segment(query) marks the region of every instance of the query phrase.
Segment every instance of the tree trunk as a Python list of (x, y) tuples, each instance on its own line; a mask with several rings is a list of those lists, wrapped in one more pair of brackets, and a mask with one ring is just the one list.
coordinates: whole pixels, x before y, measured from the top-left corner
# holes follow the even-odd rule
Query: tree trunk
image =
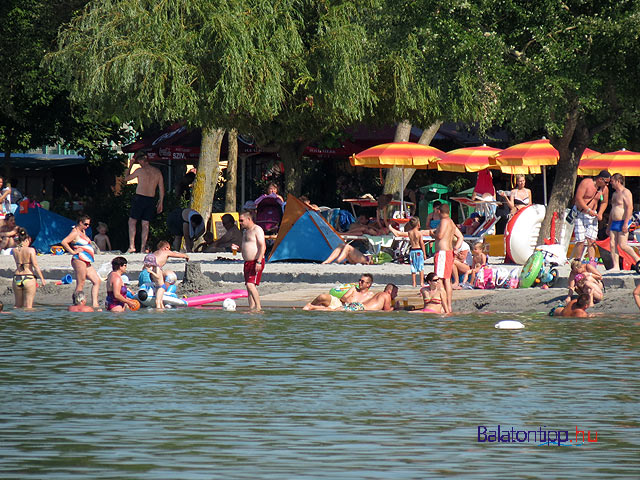
[(5, 178), (5, 184), (9, 182), (10, 182), (11, 174), (12, 174), (10, 162), (11, 154), (12, 152), (10, 148), (7, 148), (4, 153), (4, 170), (3, 174)]
[(292, 194), (297, 197), (301, 196), (302, 174), (301, 156), (309, 143), (305, 141), (299, 142), (283, 143), (278, 151), (284, 166), (284, 172), (285, 176), (283, 197), (286, 198), (286, 194)]
[(199, 212), (207, 223), (211, 214), (214, 195), (220, 172), (220, 166), (219, 164), (221, 145), (225, 130), (221, 128), (205, 127), (202, 130), (201, 152), (195, 182), (192, 193), (191, 208)]
[[(399, 194), (402, 181), (402, 171), (398, 168), (392, 168), (387, 171), (383, 193)], [(429, 145), (435, 135), (442, 124), (442, 121), (436, 121), (423, 131), (418, 143), (424, 145)], [(409, 141), (411, 128), (411, 124), (407, 121), (402, 121), (397, 127), (394, 141)], [(408, 184), (416, 170), (414, 169), (404, 169), (404, 188)]]
[(538, 246), (543, 244), (545, 239), (549, 237), (552, 217), (554, 212), (558, 212), (558, 219), (556, 223), (556, 239), (559, 240), (565, 215), (565, 210), (572, 201), (574, 193), (577, 175), (577, 170), (580, 159), (591, 138), (589, 131), (582, 120), (577, 120), (574, 128), (570, 126), (564, 130), (565, 135), (551, 138), (551, 143), (558, 151), (560, 155), (551, 194), (537, 242)]
[(228, 162), (226, 176), (225, 207), (225, 211), (230, 212), (236, 211), (237, 172), (238, 154), (237, 129), (232, 129), (228, 131)]

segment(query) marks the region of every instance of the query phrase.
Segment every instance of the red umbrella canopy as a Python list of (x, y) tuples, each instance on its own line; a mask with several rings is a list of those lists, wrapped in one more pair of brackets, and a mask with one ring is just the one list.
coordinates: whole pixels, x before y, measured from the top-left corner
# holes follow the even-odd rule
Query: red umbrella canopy
[(394, 167), (405, 168), (415, 168), (424, 169), (428, 168), (429, 164), (444, 156), (445, 152), (433, 147), (410, 142), (395, 142), (374, 146), (350, 157), (351, 165), (374, 168), (390, 168)]
[(467, 172), (477, 172), (490, 167), (490, 157), (501, 152), (501, 149), (486, 146), (487, 145), (468, 147), (457, 149), (449, 152), (432, 166), (440, 171)]
[(578, 167), (578, 175), (597, 175), (600, 171), (605, 170), (612, 174), (619, 173), (625, 176), (640, 176), (640, 153), (623, 149), (618, 151), (606, 153), (590, 158), (582, 158)]

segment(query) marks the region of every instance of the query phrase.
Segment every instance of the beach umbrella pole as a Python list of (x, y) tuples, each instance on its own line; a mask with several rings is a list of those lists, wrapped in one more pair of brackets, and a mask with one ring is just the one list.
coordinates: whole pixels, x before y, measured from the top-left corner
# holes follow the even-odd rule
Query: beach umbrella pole
[(404, 218), (404, 204), (403, 200), (404, 186), (404, 168), (401, 168), (402, 173), (401, 176), (401, 190), (400, 194), (401, 206), (401, 218)]
[(546, 171), (546, 167), (542, 165), (543, 179), (544, 201), (544, 205), (547, 206), (547, 184)]

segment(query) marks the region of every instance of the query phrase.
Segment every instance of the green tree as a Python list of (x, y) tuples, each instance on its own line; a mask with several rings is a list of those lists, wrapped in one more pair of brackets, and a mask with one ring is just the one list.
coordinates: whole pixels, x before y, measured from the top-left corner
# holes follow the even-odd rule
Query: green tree
[(547, 212), (538, 243), (548, 236), (553, 212), (559, 212), (561, 216), (573, 196), (579, 160), (585, 148), (594, 141), (606, 148), (617, 149), (627, 144), (624, 138), (629, 130), (637, 127), (640, 118), (639, 101), (636, 82), (640, 75), (640, 3), (635, 1), (561, 2), (546, 0), (536, 3), (534, 8), (530, 2), (509, 0), (504, 2), (480, 2), (488, 14), (485, 19), (488, 33), (502, 38), (504, 45), (504, 65), (501, 71), (500, 119), (505, 121), (520, 136), (545, 130), (560, 156)]
[[(125, 133), (114, 120), (98, 122), (85, 107), (70, 104), (68, 95), (55, 71), (42, 63), (45, 54), (55, 48), (58, 28), (70, 19), (76, 10), (85, 4), (86, 0), (6, 0), (0, 4), (0, 16), (3, 20), (0, 24), (0, 56), (3, 60), (3, 75), (0, 79), (0, 146), (7, 159), (14, 152), (62, 142), (65, 147), (77, 150), (88, 159), (92, 166), (103, 165), (102, 174), (107, 169), (117, 173), (123, 166), (123, 159), (110, 148), (110, 143), (121, 141)], [(93, 192), (102, 192), (113, 183), (112, 176), (108, 181), (105, 177), (89, 179), (95, 183)]]
[[(373, 40), (372, 44), (378, 68), (375, 90), (380, 100), (375, 111), (376, 120), (380, 122), (398, 124), (395, 141), (408, 141), (411, 125), (421, 125), (426, 130), (418, 143), (429, 144), (442, 122), (447, 121), (475, 123), (484, 129), (490, 125), (498, 108), (499, 69), (502, 59), (501, 39), (487, 33), (483, 20), (484, 12), (482, 5), (464, 0), (455, 0), (446, 4), (432, 0), (402, 0), (398, 1), (383, 1), (379, 13), (369, 17)], [(395, 193), (400, 190), (400, 169), (391, 169), (387, 172), (384, 193)], [(409, 181), (414, 171), (405, 170), (405, 183)]]

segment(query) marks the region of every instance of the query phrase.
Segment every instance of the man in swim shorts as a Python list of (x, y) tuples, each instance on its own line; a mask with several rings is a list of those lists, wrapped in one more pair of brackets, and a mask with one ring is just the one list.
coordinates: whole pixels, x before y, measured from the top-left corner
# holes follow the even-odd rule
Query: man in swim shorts
[(608, 204), (609, 191), (607, 186), (609, 183), (611, 175), (606, 170), (602, 170), (596, 178), (586, 178), (580, 182), (574, 197), (574, 205), (577, 210), (574, 221), (574, 233), (576, 242), (573, 255), (577, 259), (581, 259), (584, 251), (584, 243), (587, 242), (587, 253), (590, 260), (595, 262), (595, 241), (597, 240), (598, 226), (598, 221), (601, 221)]
[[(140, 153), (133, 158), (140, 164), (140, 168), (132, 172), (135, 162), (131, 165), (128, 175), (124, 178), (127, 182), (137, 177), (138, 183), (136, 189), (136, 194), (132, 202), (128, 224), (129, 228), (129, 248), (126, 253), (135, 252), (135, 241), (137, 221), (141, 220), (141, 252), (147, 252), (148, 248), (147, 243), (149, 231), (149, 223), (153, 218), (156, 213), (160, 214), (163, 210), (164, 184), (162, 173), (156, 168), (150, 165), (146, 153)], [(159, 200), (155, 202), (155, 193), (157, 187), (159, 194)]]
[[(362, 304), (373, 297), (374, 293), (369, 290), (374, 280), (371, 274), (362, 274), (358, 283), (358, 286), (349, 288), (340, 299), (328, 293), (319, 295), (314, 299), (303, 307), (304, 310), (338, 310), (345, 307), (344, 305), (357, 303)], [(361, 308), (355, 306), (351, 308)]]
[(442, 280), (447, 296), (447, 307), (445, 310), (451, 312), (452, 294), (452, 286), (451, 279), (454, 260), (454, 250), (459, 250), (464, 240), (463, 235), (451, 219), (449, 205), (443, 203), (440, 207), (440, 212), (441, 222), (435, 230), (426, 230), (427, 234), (433, 236), (436, 241), (435, 243), (436, 253), (434, 257), (434, 272)]
[(637, 255), (634, 249), (627, 244), (629, 232), (629, 225), (631, 217), (633, 213), (633, 200), (631, 191), (625, 187), (625, 179), (623, 175), (616, 173), (610, 178), (610, 184), (614, 191), (611, 202), (611, 208), (607, 230), (610, 238), (611, 256), (613, 263), (612, 271), (619, 271), (619, 259), (618, 248), (633, 258), (636, 272), (640, 273), (640, 256)]
[[(240, 215), (239, 220), (243, 233), (241, 250), (244, 261), (244, 276), (245, 282), (249, 296), (248, 298), (250, 311), (261, 311), (260, 297), (257, 288), (259, 286), (265, 263), (266, 244), (263, 229), (254, 222), (251, 212), (243, 211)], [(232, 245), (232, 247), (237, 249), (237, 245)]]

